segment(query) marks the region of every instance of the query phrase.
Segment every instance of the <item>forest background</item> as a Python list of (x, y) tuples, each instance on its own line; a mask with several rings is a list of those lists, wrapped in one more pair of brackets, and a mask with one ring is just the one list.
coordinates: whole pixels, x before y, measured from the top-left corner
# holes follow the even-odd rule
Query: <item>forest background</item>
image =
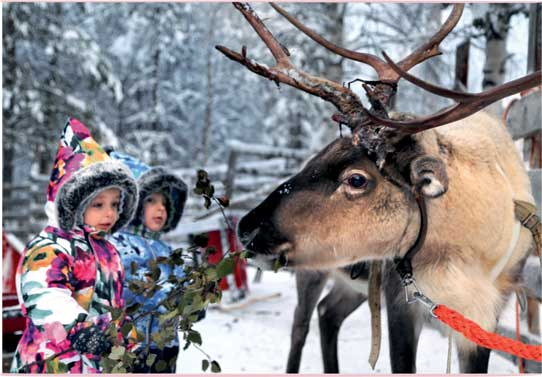
[[(239, 52), (246, 45), (248, 57), (271, 66), (274, 62), (269, 51), (242, 17), (229, 3), (2, 3), (3, 41), (3, 108), (2, 129), (3, 229), (17, 235), (24, 243), (44, 225), (45, 190), (61, 130), (70, 115), (86, 124), (100, 143), (131, 154), (151, 165), (163, 165), (175, 171), (193, 187), (196, 169), (207, 169), (219, 195), (228, 193), (238, 216), (262, 199), (284, 178), (299, 169), (305, 160), (340, 134), (337, 126), (330, 118), (335, 109), (320, 99), (257, 76), (219, 53), (214, 47), (221, 44)], [(521, 76), (527, 72), (530, 3), (506, 4), (468, 3), (458, 26), (441, 44), (442, 54), (411, 70), (417, 76), (441, 86), (476, 92)], [(339, 46), (380, 56), (383, 50), (397, 61), (428, 39), (438, 29), (451, 11), (451, 6), (437, 3), (414, 4), (346, 3), (284, 3), (285, 8), (310, 27)], [(335, 56), (298, 31), (263, 2), (252, 5), (277, 38), (289, 49), (293, 63), (306, 72), (346, 83), (356, 79), (376, 79), (372, 68)], [(228, 367), (228, 362), (238, 361), (219, 345), (240, 344), (256, 334), (272, 337), (258, 326), (262, 323), (261, 310), (271, 313), (269, 322), (276, 322), (277, 303), (254, 311), (253, 322), (248, 315), (241, 322), (227, 314), (202, 323), (205, 342), (228, 371), (282, 372), (285, 355), (273, 359), (254, 357), (257, 363)], [(430, 95), (401, 80), (396, 110), (427, 115), (449, 104), (446, 100)], [(274, 294), (285, 280), (279, 304), (281, 315), (290, 320), (295, 301), (292, 277), (278, 274), (270, 278), (273, 284), (254, 287), (253, 293)], [(176, 234), (196, 233), (200, 229), (191, 222), (215, 214), (204, 209), (201, 199), (192, 194)], [(470, 40), (468, 81), (465, 87), (456, 81), (456, 47)], [(282, 342), (255, 342), (261, 344), (273, 343), (277, 349), (260, 353), (266, 355), (286, 352), (290, 322), (281, 321), (281, 330), (271, 327)], [(342, 349), (353, 349), (343, 372), (359, 372), (359, 356), (348, 341), (359, 341), (353, 331)], [(320, 372), (317, 339), (311, 339), (305, 372)], [(236, 178), (234, 189), (227, 169), (234, 149), (243, 152), (238, 162), (243, 175)], [(249, 326), (237, 339), (219, 337), (215, 335), (240, 324)], [(355, 329), (366, 328), (367, 313), (357, 313)], [(427, 343), (429, 352), (444, 341), (433, 333)], [(494, 372), (512, 372), (509, 361), (491, 367)], [(424, 370), (440, 372), (441, 362), (432, 364), (432, 356)], [(201, 356), (197, 354), (195, 366), (185, 371), (199, 372)], [(360, 83), (352, 87), (366, 101)], [(502, 104), (491, 107), (496, 114), (502, 112)], [(190, 366), (188, 354), (181, 364)], [(384, 355), (381, 365), (389, 365)]]
[[(215, 45), (224, 45), (238, 51), (247, 45), (248, 57), (272, 66), (272, 56), (243, 18), (229, 3), (3, 3), (3, 192), (4, 226), (26, 239), (39, 230), (45, 187), (61, 130), (68, 116), (77, 117), (88, 125), (100, 143), (131, 154), (152, 165), (164, 165), (185, 175), (192, 175), (196, 168), (208, 168), (225, 163), (233, 140), (244, 145), (261, 145), (300, 150), (301, 156), (307, 158), (338, 135), (338, 127), (330, 119), (334, 108), (320, 99), (254, 75), (217, 52)], [(468, 39), (470, 46), (468, 90), (475, 91), (519, 77), (526, 72), (529, 4), (476, 4), (468, 4), (460, 23), (441, 45), (442, 55), (416, 67), (413, 73), (431, 82), (449, 87), (457, 87), (454, 71), (456, 46)], [(437, 30), (451, 10), (451, 6), (435, 3), (422, 4), (336, 3), (289, 3), (285, 8), (331, 41), (346, 48), (380, 55), (385, 51), (398, 61)], [(290, 51), (294, 63), (304, 71), (341, 82), (376, 78), (371, 68), (333, 55), (298, 31), (266, 4), (258, 3), (253, 6), (270, 29)], [(448, 104), (445, 100), (423, 92), (402, 80), (396, 105), (399, 111), (428, 114)], [(357, 84), (352, 87), (364, 99), (361, 86)], [(38, 192), (33, 198), (24, 195), (26, 191)], [(297, 161), (289, 168), (298, 169), (302, 161)], [(27, 220), (13, 222), (11, 216)]]

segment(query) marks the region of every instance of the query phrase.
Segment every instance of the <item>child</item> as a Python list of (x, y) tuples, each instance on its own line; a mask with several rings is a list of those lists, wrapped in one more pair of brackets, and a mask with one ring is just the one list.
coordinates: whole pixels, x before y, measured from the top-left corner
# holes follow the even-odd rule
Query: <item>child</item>
[[(86, 127), (76, 119), (70, 118), (67, 123), (61, 137), (47, 192), (46, 212), (49, 220), (47, 225), (27, 246), (17, 272), (18, 294), (26, 320), (26, 328), (18, 345), (11, 368), (11, 372), (48, 373), (99, 373), (100, 354), (112, 346), (104, 332), (112, 320), (111, 313), (112, 309), (124, 309), (123, 288), (124, 273), (120, 257), (113, 245), (104, 239), (105, 234), (117, 230), (129, 222), (133, 214), (137, 197), (137, 186), (130, 171), (122, 164), (111, 159), (91, 136)], [(46, 360), (54, 355), (58, 355), (50, 360)]]
[[(136, 212), (130, 226), (113, 235), (111, 240), (121, 253), (126, 272), (126, 283), (124, 294), (127, 305), (134, 303), (143, 304), (132, 317), (137, 318), (139, 314), (151, 311), (165, 312), (165, 308), (160, 306), (157, 310), (158, 303), (165, 299), (173, 286), (167, 283), (150, 298), (134, 294), (127, 287), (131, 279), (136, 278), (142, 279), (149, 270), (149, 261), (155, 261), (160, 257), (169, 258), (172, 248), (159, 239), (162, 234), (175, 229), (181, 217), (187, 196), (187, 187), (182, 180), (160, 167), (151, 168), (133, 157), (117, 152), (111, 152), (110, 156), (126, 164), (132, 171), (137, 180), (139, 191), (139, 198)], [(149, 352), (157, 355), (156, 360), (165, 360), (168, 367), (164, 370), (155, 370), (156, 362), (149, 369), (145, 364), (135, 369), (135, 373), (174, 373), (179, 349), (179, 342), (177, 337), (163, 348), (159, 349), (150, 335), (158, 333), (159, 321), (156, 315), (150, 315), (136, 322), (137, 331), (146, 336), (141, 348), (148, 348)], [(165, 279), (173, 273), (178, 277), (184, 276), (184, 270), (178, 266), (173, 272), (168, 264), (160, 263), (161, 277)], [(167, 326), (171, 327), (172, 331), (176, 331), (177, 317), (170, 323), (161, 323), (161, 327)], [(132, 274), (133, 265), (137, 271)]]

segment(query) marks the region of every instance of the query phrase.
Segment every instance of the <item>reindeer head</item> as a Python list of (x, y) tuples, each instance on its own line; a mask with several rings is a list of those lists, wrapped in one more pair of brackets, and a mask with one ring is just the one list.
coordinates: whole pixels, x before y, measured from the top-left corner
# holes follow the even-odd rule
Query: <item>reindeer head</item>
[[(238, 231), (241, 239), (248, 249), (260, 255), (268, 262), (282, 257), (284, 263), (295, 266), (328, 267), (350, 264), (359, 260), (392, 257), (413, 242), (420, 227), (420, 217), (412, 189), (427, 197), (438, 197), (446, 192), (448, 181), (445, 159), (446, 151), (426, 147), (433, 128), (460, 120), (505, 97), (536, 85), (540, 85), (542, 75), (539, 71), (496, 88), (477, 94), (457, 92), (438, 87), (411, 76), (407, 71), (416, 65), (440, 53), (438, 45), (459, 21), (464, 5), (456, 4), (451, 14), (440, 30), (427, 42), (397, 64), (384, 54), (385, 61), (373, 55), (346, 50), (331, 43), (302, 24), (277, 5), (270, 4), (300, 30), (328, 49), (344, 57), (368, 64), (376, 70), (379, 80), (364, 83), (364, 87), (372, 109), (366, 109), (356, 94), (338, 83), (303, 72), (291, 64), (288, 51), (277, 41), (248, 4), (234, 3), (268, 47), (278, 64), (270, 69), (247, 58), (245, 46), (240, 54), (218, 45), (218, 50), (258, 74), (280, 83), (284, 83), (333, 103), (339, 112), (331, 118), (351, 128), (353, 136), (334, 141), (310, 161), (300, 173), (281, 185), (266, 199), (240, 221)], [(400, 116), (396, 118), (389, 116), (388, 109), (401, 77), (433, 93), (454, 99), (457, 103), (430, 116), (418, 118)]]
[[(290, 266), (330, 267), (351, 264), (361, 255), (369, 259), (385, 256), (391, 257), (400, 246), (397, 240), (408, 233), (409, 238), (415, 238), (419, 220), (415, 215), (416, 204), (410, 194), (401, 184), (393, 183), (386, 179), (362, 148), (352, 148), (351, 138), (343, 138), (335, 141), (308, 162), (301, 172), (282, 184), (266, 199), (239, 222), (239, 234), (248, 249), (261, 254), (259, 260), (268, 266), (277, 258), (286, 258), (281, 263)], [(353, 256), (352, 250), (356, 250), (356, 257)]]

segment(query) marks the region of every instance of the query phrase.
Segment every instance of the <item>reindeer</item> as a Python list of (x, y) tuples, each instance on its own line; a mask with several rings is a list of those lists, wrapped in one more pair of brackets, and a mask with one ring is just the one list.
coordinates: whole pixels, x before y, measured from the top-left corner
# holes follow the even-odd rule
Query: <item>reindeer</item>
[[(320, 340), (324, 369), (324, 373), (339, 373), (338, 358), (338, 334), (343, 321), (367, 299), (368, 290), (367, 283), (369, 270), (366, 262), (355, 265), (329, 271), (302, 269), (296, 271), (296, 285), (298, 301), (295, 309), (291, 335), (291, 341), (287, 364), (286, 373), (298, 373), (301, 359), (302, 352), (309, 329), (310, 321), (314, 310), (317, 305), (318, 318), (320, 333)], [(324, 298), (318, 302), (319, 297), (324, 289), (326, 282), (330, 279), (334, 280), (333, 286)]]
[[(457, 4), (440, 30), (426, 43), (396, 64), (384, 53), (385, 60), (373, 55), (351, 51), (332, 44), (293, 18), (277, 5), (272, 6), (299, 29), (320, 44), (341, 56), (368, 64), (376, 70), (379, 80), (364, 84), (371, 107), (366, 109), (356, 94), (338, 83), (302, 72), (291, 63), (288, 51), (277, 41), (248, 4), (234, 4), (269, 48), (278, 64), (270, 68), (247, 58), (245, 47), (240, 54), (218, 45), (220, 51), (259, 75), (294, 87), (333, 103), (339, 112), (332, 117), (352, 129), (352, 136), (335, 140), (308, 162), (299, 173), (282, 184), (259, 205), (242, 218), (238, 226), (238, 233), (246, 248), (253, 251), (262, 266), (271, 266), (276, 260), (292, 268), (330, 269), (363, 261), (387, 260), (385, 295), (387, 304), (391, 367), (393, 372), (411, 373), (416, 371), (416, 346), (423, 322), (431, 317), (423, 305), (408, 305), (404, 293), (410, 296), (415, 285), (414, 297), (427, 298), (456, 310), (488, 331), (494, 331), (505, 300), (519, 283), (519, 272), (533, 244), (531, 233), (514, 218), (514, 200), (534, 203), (527, 174), (512, 140), (501, 121), (480, 109), (507, 96), (541, 83), (540, 71), (478, 94), (457, 92), (438, 87), (418, 79), (407, 72), (412, 67), (437, 54), (440, 42), (453, 29), (462, 14), (463, 4)], [(433, 93), (456, 100), (455, 104), (432, 115), (422, 117), (389, 113), (389, 105), (401, 77)], [(490, 350), (476, 345), (459, 334), (454, 333), (461, 373), (487, 372)], [(394, 262), (401, 276), (393, 271)]]

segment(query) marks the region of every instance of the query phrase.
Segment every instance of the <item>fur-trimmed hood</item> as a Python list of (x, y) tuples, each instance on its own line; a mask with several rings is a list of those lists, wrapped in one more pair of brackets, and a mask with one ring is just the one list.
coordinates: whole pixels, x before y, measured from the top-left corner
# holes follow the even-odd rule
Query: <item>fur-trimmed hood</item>
[(115, 187), (121, 189), (121, 204), (119, 212), (119, 218), (111, 230), (113, 233), (129, 223), (134, 213), (137, 197), (137, 185), (130, 170), (121, 163), (110, 158), (102, 148), (92, 137), (88, 129), (78, 119), (70, 118), (67, 123), (60, 139), (57, 153), (52, 170), (48, 188), (46, 209), (50, 225), (69, 231), (76, 225), (82, 225), (82, 216), (87, 205), (98, 193), (108, 188)]
[(113, 159), (120, 161), (129, 167), (137, 181), (139, 193), (137, 208), (135, 215), (131, 223), (132, 226), (140, 227), (143, 222), (143, 207), (145, 199), (154, 192), (159, 192), (163, 194), (166, 199), (166, 207), (168, 216), (167, 221), (162, 230), (164, 233), (169, 231), (175, 229), (182, 215), (187, 197), (187, 187), (183, 180), (171, 173), (162, 167), (150, 167), (134, 157), (120, 152), (111, 152), (110, 155)]

